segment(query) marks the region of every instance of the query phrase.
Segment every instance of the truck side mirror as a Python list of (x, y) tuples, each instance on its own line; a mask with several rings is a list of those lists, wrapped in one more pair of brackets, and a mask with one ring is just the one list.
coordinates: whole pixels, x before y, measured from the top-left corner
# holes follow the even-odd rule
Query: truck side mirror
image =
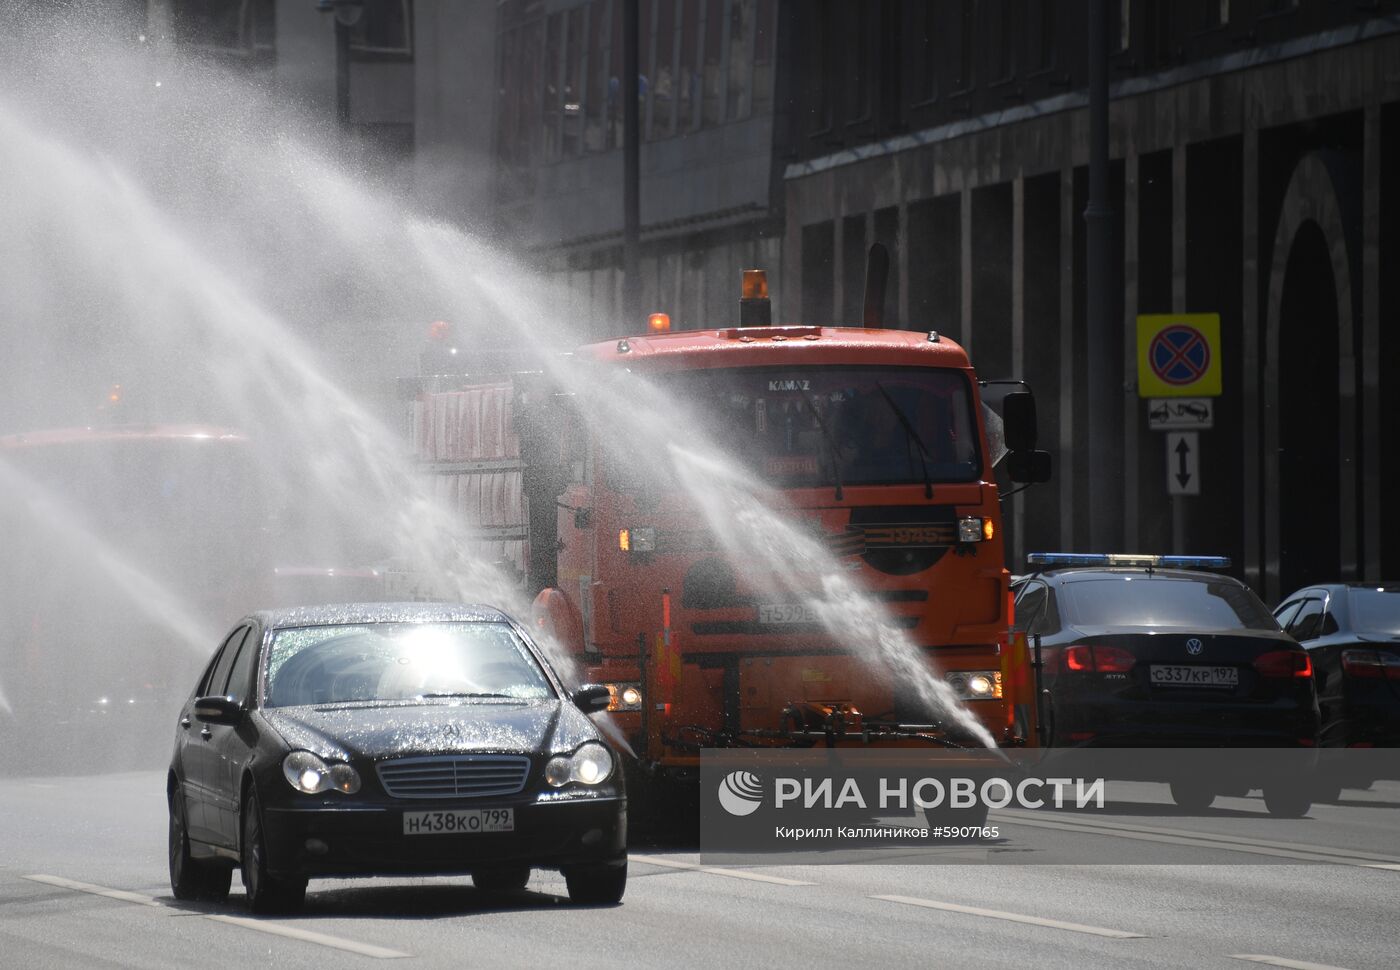
[(1002, 404), (1003, 433), (1007, 450), (1013, 453), (1034, 450), (1037, 442), (1037, 422), (1034, 395), (1027, 391), (1016, 391), (1006, 395)]
[(1011, 451), (1006, 458), (1006, 467), (1009, 478), (1015, 483), (1042, 483), (1050, 480), (1052, 469), (1051, 455), (1046, 450), (1025, 450)]

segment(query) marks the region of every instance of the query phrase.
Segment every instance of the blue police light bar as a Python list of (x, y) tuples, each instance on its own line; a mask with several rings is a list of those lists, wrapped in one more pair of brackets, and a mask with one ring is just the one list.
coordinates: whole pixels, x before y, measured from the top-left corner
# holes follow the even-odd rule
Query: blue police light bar
[(1223, 556), (1191, 556), (1112, 553), (1082, 553), (1034, 552), (1026, 555), (1028, 565), (1046, 567), (1105, 566), (1151, 568), (1185, 568), (1224, 569), (1231, 567), (1231, 559)]

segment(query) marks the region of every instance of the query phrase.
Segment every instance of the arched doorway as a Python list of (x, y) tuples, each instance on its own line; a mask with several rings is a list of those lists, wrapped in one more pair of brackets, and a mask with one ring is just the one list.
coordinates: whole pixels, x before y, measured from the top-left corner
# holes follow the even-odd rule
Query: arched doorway
[(1275, 235), (1269, 289), (1264, 381), (1263, 504), (1264, 596), (1270, 603), (1304, 584), (1357, 577), (1357, 494), (1356, 361), (1353, 347), (1354, 315), (1351, 262), (1356, 226), (1347, 224), (1341, 199), (1354, 179), (1354, 161), (1334, 153), (1312, 153), (1301, 159), (1289, 181)]
[(1277, 447), (1279, 508), (1278, 533), (1279, 544), (1278, 577), (1281, 595), (1310, 583), (1336, 581), (1341, 572), (1340, 511), (1339, 378), (1337, 289), (1325, 236), (1317, 223), (1310, 220), (1297, 231), (1286, 263), (1278, 328), (1279, 394)]

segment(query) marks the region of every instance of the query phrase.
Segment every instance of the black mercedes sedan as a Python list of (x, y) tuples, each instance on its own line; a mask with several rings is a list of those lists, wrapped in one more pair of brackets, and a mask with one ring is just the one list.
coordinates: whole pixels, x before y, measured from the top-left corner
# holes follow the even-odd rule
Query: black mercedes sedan
[(1278, 623), (1306, 649), (1314, 668), (1321, 715), (1320, 744), (1329, 747), (1400, 747), (1400, 584), (1340, 583), (1305, 587), (1284, 598), (1274, 614)]
[(310, 877), (411, 874), (470, 874), (479, 890), (519, 892), (537, 867), (561, 870), (573, 902), (605, 904), (621, 900), (627, 877), (625, 792), (618, 757), (585, 714), (607, 709), (607, 688), (585, 687), (571, 694), (531, 638), (506, 615), (490, 607), (413, 603), (326, 606), (257, 613), (244, 619), (225, 637), (180, 713), (168, 782), (170, 883), (177, 899), (223, 899), (229, 892), (233, 868), (240, 868), (250, 908), (257, 913), (299, 908)]
[[(1266, 607), (1248, 587), (1231, 577), (1180, 567), (1229, 565), (1221, 558), (1041, 553), (1027, 557), (1035, 571), (1016, 578), (1015, 627), (1040, 641), (1050, 743), (1057, 745), (1176, 748), (1312, 748), (1318, 732), (1318, 710), (1309, 656), (1276, 623)], [(1283, 781), (1262, 788), (1271, 813), (1300, 816), (1310, 808), (1309, 789)], [(1223, 791), (1210, 790), (1202, 779), (1173, 778), (1172, 797), (1183, 808), (1204, 809)]]

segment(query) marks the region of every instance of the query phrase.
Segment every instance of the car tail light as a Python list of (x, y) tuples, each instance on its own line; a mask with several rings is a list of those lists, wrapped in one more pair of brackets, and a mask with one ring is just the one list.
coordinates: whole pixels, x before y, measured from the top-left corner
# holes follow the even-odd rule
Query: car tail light
[(1130, 671), (1136, 662), (1136, 657), (1127, 649), (1111, 646), (1078, 644), (1066, 648), (1063, 655), (1065, 668), (1070, 672), (1114, 673)]
[(1400, 655), (1387, 651), (1351, 649), (1342, 651), (1341, 659), (1344, 675), (1356, 678), (1387, 678), (1393, 680), (1400, 680)]
[(1273, 650), (1254, 658), (1253, 665), (1262, 676), (1272, 678), (1307, 678), (1313, 675), (1311, 658), (1302, 650)]

